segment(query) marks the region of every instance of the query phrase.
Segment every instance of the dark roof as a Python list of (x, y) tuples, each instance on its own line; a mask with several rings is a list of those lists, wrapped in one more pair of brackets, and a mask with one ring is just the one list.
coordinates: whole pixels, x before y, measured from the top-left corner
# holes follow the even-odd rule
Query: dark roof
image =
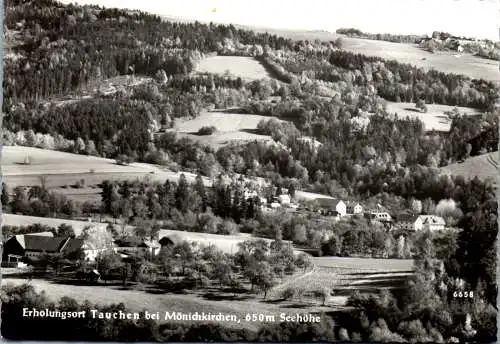
[(66, 237), (52, 237), (33, 235), (24, 235), (24, 246), (25, 250), (32, 251), (52, 253), (64, 252), (67, 253), (74, 252), (81, 248), (83, 244), (83, 239), (74, 239)]
[(408, 214), (397, 215), (397, 220), (400, 222), (408, 222), (413, 223), (418, 219), (418, 215)]
[(84, 240), (80, 239), (70, 239), (67, 243), (62, 249), (62, 252), (66, 253), (70, 253), (78, 251), (83, 246), (84, 242)]
[(429, 215), (427, 216), (425, 216), (422, 222), (425, 224), (428, 223), (433, 224), (437, 224), (444, 225), (445, 223), (444, 219), (442, 217)]
[(32, 235), (25, 235), (24, 238), (25, 246), (25, 250), (42, 252), (42, 251), (54, 253), (59, 252), (62, 247), (69, 238), (61, 237), (57, 238), (51, 237)]
[(167, 234), (162, 234), (160, 231), (159, 239), (160, 237), (159, 243), (164, 246), (165, 245), (170, 244), (177, 245), (183, 241), (183, 238), (179, 235), (175, 233)]
[(337, 205), (342, 201), (337, 199), (321, 198), (317, 198), (316, 200), (318, 203), (320, 207), (331, 208), (335, 209)]
[(148, 247), (144, 240), (140, 239), (141, 238), (134, 237), (130, 236), (132, 237), (127, 237), (115, 240), (115, 244), (119, 247)]

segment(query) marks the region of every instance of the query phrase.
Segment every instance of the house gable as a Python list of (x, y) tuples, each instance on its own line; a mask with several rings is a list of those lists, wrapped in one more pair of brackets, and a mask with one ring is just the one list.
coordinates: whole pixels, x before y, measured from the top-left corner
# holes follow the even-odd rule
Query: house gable
[(19, 256), (23, 256), (25, 252), (24, 246), (24, 242), (20, 243), (18, 239), (18, 236), (14, 236), (7, 240), (3, 246), (3, 260), (7, 261), (6, 260), (9, 255)]

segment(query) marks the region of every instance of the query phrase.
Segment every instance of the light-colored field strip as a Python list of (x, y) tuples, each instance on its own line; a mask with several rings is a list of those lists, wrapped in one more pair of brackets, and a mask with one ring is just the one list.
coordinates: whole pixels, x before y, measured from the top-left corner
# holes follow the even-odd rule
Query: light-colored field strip
[(262, 65), (258, 61), (251, 57), (233, 56), (214, 56), (201, 60), (197, 66), (196, 71), (202, 73), (207, 73), (223, 75), (228, 71), (233, 76), (252, 80), (270, 78), (270, 76)]
[(31, 216), (19, 215), (3, 213), (1, 221), (2, 226), (27, 226), (36, 224), (40, 224), (56, 228), (63, 224), (67, 224), (72, 226), (77, 236), (80, 235), (84, 228), (88, 226), (97, 227), (101, 229), (106, 229), (107, 225), (106, 223), (101, 223), (82, 221), (71, 220), (52, 218), (47, 218)]

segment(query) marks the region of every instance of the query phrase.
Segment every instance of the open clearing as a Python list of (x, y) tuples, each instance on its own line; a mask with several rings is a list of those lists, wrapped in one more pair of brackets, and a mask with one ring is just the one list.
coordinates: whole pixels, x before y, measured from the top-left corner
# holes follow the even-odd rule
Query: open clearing
[[(195, 118), (190, 120), (177, 121), (174, 130), (183, 136), (186, 136), (204, 145), (210, 146), (216, 149), (232, 142), (266, 141), (272, 141), (271, 136), (262, 135), (255, 133), (258, 123), (262, 120), (266, 120), (270, 119), (269, 117), (257, 115), (233, 113), (228, 112), (206, 111)], [(211, 135), (197, 135), (199, 129), (206, 126), (215, 126), (218, 130)]]
[(77, 236), (80, 235), (85, 227), (90, 226), (101, 229), (105, 230), (108, 224), (104, 223), (100, 223), (84, 221), (69, 220), (65, 219), (49, 218), (11, 214), (3, 213), (2, 216), (2, 226), (27, 226), (37, 224), (45, 225), (51, 227), (56, 228), (63, 224), (67, 224), (72, 226)]
[(391, 60), (396, 60), (401, 63), (405, 63), (417, 66), (428, 70), (432, 68), (442, 72), (460, 74), (466, 75), (474, 78), (500, 82), (500, 77), (498, 70), (498, 61), (485, 59), (467, 54), (461, 54), (460, 57), (455, 57), (456, 52), (447, 52), (439, 51), (432, 53), (420, 49), (417, 45), (396, 43), (381, 41), (343, 37), (343, 49), (369, 56), (375, 56)]
[(442, 174), (456, 175), (460, 175), (466, 178), (471, 178), (477, 177), (482, 180), (489, 178), (493, 179), (495, 183), (498, 183), (499, 171), (497, 166), (500, 160), (499, 153), (498, 151), (472, 157), (465, 160), (464, 162), (452, 164), (441, 168)]
[(458, 54), (454, 52), (437, 51), (433, 53), (428, 52), (421, 49), (415, 44), (407, 44), (348, 37), (339, 34), (322, 31), (311, 31), (268, 29), (252, 28), (256, 31), (261, 32), (267, 32), (296, 40), (313, 40), (318, 39), (322, 41), (333, 41), (340, 37), (343, 41), (342, 46), (344, 50), (369, 56), (374, 56), (389, 60), (396, 60), (400, 63), (406, 63), (427, 70), (434, 69), (442, 72), (466, 75), (476, 79), (482, 79), (496, 82), (500, 82), (500, 75), (498, 72), (498, 61), (486, 59), (467, 54)]
[(207, 246), (214, 246), (225, 253), (232, 254), (236, 253), (239, 249), (238, 244), (248, 240), (258, 240), (256, 239), (264, 240), (270, 243), (274, 240), (254, 237), (249, 234), (244, 233), (240, 233), (232, 235), (226, 235), (192, 232), (173, 230), (160, 230), (159, 234), (159, 238), (166, 237), (173, 238), (184, 241), (201, 243)]
[(387, 102), (387, 111), (392, 114), (397, 113), (399, 118), (403, 118), (407, 117), (414, 118), (419, 118), (424, 123), (425, 131), (432, 131), (432, 130), (444, 132), (449, 132), (451, 125), (451, 121), (448, 115), (444, 114), (447, 112), (451, 112), (455, 108), (459, 109), (460, 114), (475, 115), (480, 115), (479, 111), (471, 108), (463, 107), (456, 107), (445, 105), (431, 104), (427, 104), (428, 112), (424, 113), (415, 108), (415, 103), (405, 103)]
[(235, 77), (239, 77), (245, 80), (254, 80), (258, 79), (271, 78), (269, 74), (265, 69), (258, 61), (251, 57), (235, 56), (211, 56), (200, 61), (195, 71), (202, 73), (208, 73), (222, 75), (226, 74), (228, 72)]
[[(359, 38), (353, 38), (331, 32), (318, 30), (314, 31), (289, 29), (282, 29), (248, 26), (235, 24), (234, 26), (239, 29), (250, 30), (257, 32), (267, 32), (271, 34), (294, 40), (306, 40), (313, 41), (317, 39), (326, 42), (333, 41), (338, 38), (342, 38), (342, 45), (344, 50), (369, 56), (375, 56), (386, 59), (395, 60), (401, 63), (407, 63), (427, 70), (432, 69), (447, 73), (452, 73), (466, 75), (477, 79), (481, 78), (485, 80), (500, 82), (500, 75), (498, 72), (498, 61), (485, 59), (468, 54), (463, 54), (459, 55), (455, 52), (447, 52), (439, 51), (432, 53), (423, 50), (414, 44), (405, 44)], [(164, 16), (165, 20), (174, 21), (181, 21), (178, 19)], [(184, 23), (193, 21), (184, 19)]]
[[(173, 172), (156, 165), (141, 163), (135, 163), (125, 166), (117, 165), (115, 160), (75, 154), (29, 147), (15, 146), (4, 146), (2, 153), (2, 172), (4, 182), (11, 188), (18, 186), (40, 185), (42, 175), (47, 187), (54, 188), (72, 185), (81, 179), (85, 179), (85, 184), (89, 186), (98, 184), (107, 179), (112, 180), (139, 179), (147, 178), (163, 182), (168, 179), (177, 182), (182, 172)], [(192, 173), (183, 172), (189, 182), (194, 182), (196, 175)], [(32, 163), (28, 164), (23, 163), (26, 156), (30, 157)], [(210, 179), (205, 178), (206, 185), (211, 185)]]

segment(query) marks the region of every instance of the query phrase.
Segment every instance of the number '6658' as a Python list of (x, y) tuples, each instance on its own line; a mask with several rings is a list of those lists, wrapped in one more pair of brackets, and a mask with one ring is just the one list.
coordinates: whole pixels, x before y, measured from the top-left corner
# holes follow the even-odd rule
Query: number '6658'
[(453, 297), (456, 298), (473, 298), (473, 291), (456, 291), (453, 293)]

